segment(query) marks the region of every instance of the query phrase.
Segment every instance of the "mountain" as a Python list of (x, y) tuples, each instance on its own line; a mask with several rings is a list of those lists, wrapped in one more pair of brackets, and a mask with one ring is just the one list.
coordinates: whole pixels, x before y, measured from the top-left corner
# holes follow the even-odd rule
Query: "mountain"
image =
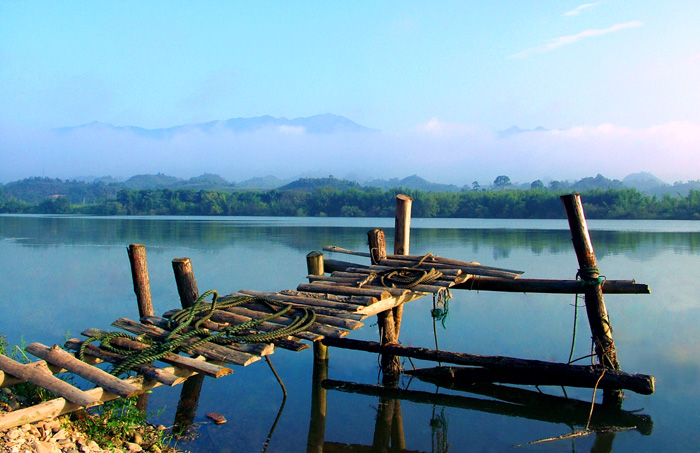
[(148, 129), (134, 126), (117, 126), (97, 121), (77, 126), (59, 128), (54, 130), (61, 134), (66, 134), (79, 131), (94, 132), (106, 132), (129, 133), (134, 135), (156, 139), (168, 138), (182, 132), (201, 131), (201, 132), (228, 131), (238, 133), (248, 133), (266, 129), (275, 129), (282, 132), (303, 133), (318, 135), (336, 133), (370, 132), (376, 130), (360, 125), (345, 117), (328, 113), (313, 116), (290, 119), (273, 117), (268, 115), (258, 117), (242, 118), (234, 118), (222, 121), (214, 121), (176, 126), (167, 128)]
[(346, 190), (352, 188), (359, 188), (361, 187), (357, 182), (353, 181), (338, 179), (331, 176), (327, 178), (302, 178), (278, 188), (281, 191), (287, 191), (291, 190), (312, 192), (315, 189), (322, 187), (331, 187), (340, 190)]
[(499, 138), (506, 138), (523, 133), (530, 132), (545, 132), (549, 130), (541, 126), (539, 126), (534, 129), (522, 129), (515, 125), (507, 129), (502, 131), (498, 131), (497, 134)]
[(155, 175), (136, 175), (126, 180), (122, 185), (125, 188), (133, 190), (158, 189), (171, 187), (184, 180), (179, 178), (159, 173)]
[(450, 184), (451, 185), (446, 184), (432, 183), (414, 174), (414, 175), (401, 179), (395, 178), (387, 180), (378, 179), (369, 181), (363, 184), (364, 186), (375, 187), (382, 189), (401, 188), (418, 190), (431, 192), (434, 191), (455, 192), (461, 190), (458, 186)]
[(239, 189), (246, 190), (272, 190), (280, 187), (289, 182), (280, 179), (274, 176), (269, 175), (264, 177), (257, 177), (246, 180), (239, 183), (235, 186)]
[(668, 184), (659, 178), (648, 172), (641, 172), (627, 175), (622, 181), (626, 186), (635, 188), (641, 192), (645, 192), (655, 190), (665, 186), (670, 186)]

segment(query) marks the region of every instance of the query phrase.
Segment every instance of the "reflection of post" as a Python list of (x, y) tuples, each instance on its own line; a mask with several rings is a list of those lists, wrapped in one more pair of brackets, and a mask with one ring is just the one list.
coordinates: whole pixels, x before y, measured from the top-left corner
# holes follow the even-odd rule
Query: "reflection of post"
[[(146, 250), (144, 245), (140, 244), (131, 244), (127, 249), (131, 269), (134, 291), (136, 295), (139, 313), (139, 317), (150, 316), (154, 316), (150, 287), (146, 256)], [(137, 409), (144, 414), (147, 412), (148, 401), (149, 397), (148, 393), (143, 393), (137, 397)]]
[[(180, 432), (183, 432), (192, 425), (195, 416), (204, 377), (202, 373), (189, 377), (183, 385), (175, 416), (174, 424)], [(175, 258), (172, 262), (177, 287), (182, 307), (185, 308), (192, 306), (199, 296), (196, 282), (189, 258)]]
[(327, 390), (322, 387), (322, 381), (328, 378), (328, 360), (314, 360), (313, 365), (312, 388), (311, 413), (308, 437), (307, 440), (307, 452), (322, 452), (325, 439), (326, 411), (327, 406), (326, 399)]
[(392, 446), (392, 450), (397, 451), (402, 451), (406, 449), (402, 416), (401, 406), (401, 402), (398, 398), (393, 401), (394, 406), (392, 424), (391, 436)]
[[(561, 196), (568, 219), (574, 247), (580, 268), (579, 273), (584, 284), (585, 304), (596, 353), (600, 362), (603, 367), (616, 370), (620, 369), (615, 346), (612, 336), (612, 329), (605, 304), (599, 276), (599, 272), (584, 214), (580, 194)], [(622, 404), (622, 390), (605, 390), (603, 400), (613, 404)]]
[(613, 442), (615, 438), (616, 434), (615, 432), (598, 432), (595, 436), (594, 446), (590, 449), (592, 453), (611, 453), (613, 450)]

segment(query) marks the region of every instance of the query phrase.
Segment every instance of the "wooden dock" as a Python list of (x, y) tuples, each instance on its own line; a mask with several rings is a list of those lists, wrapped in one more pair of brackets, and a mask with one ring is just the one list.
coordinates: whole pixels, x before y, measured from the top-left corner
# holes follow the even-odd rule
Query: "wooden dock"
[[(201, 301), (189, 258), (178, 258), (172, 261), (183, 310), (198, 303), (199, 313), (192, 321), (203, 320), (200, 327), (213, 334), (227, 332), (232, 326), (251, 325), (248, 334), (262, 335), (292, 326), (301, 318), (313, 312), (313, 323), (298, 331), (266, 342), (249, 342), (229, 344), (199, 343), (198, 336), (187, 337), (189, 326), (178, 331), (170, 321), (181, 309), (168, 310), (159, 317), (152, 310), (144, 246), (133, 244), (128, 249), (140, 317), (138, 321), (126, 318), (115, 319), (112, 326), (134, 336), (110, 339), (112, 346), (132, 351), (149, 349), (153, 343), (176, 340), (193, 347), (184, 354), (174, 350), (153, 361), (135, 366), (136, 376), (120, 378), (103, 371), (102, 363), (120, 364), (128, 355), (97, 347), (97, 341), (84, 346), (84, 360), (58, 347), (32, 343), (25, 350), (42, 360), (25, 365), (0, 355), (0, 387), (8, 387), (24, 381), (33, 383), (57, 394), (56, 399), (0, 416), (0, 430), (53, 417), (118, 398), (140, 395), (159, 385), (177, 386), (195, 375), (219, 378), (231, 373), (231, 366), (248, 366), (281, 349), (299, 352), (313, 344), (315, 357), (320, 360), (328, 359), (327, 346), (344, 347), (382, 353), (382, 370), (387, 374), (399, 372), (396, 356), (416, 356), (417, 352), (398, 345), (403, 305), (424, 296), (445, 297), (450, 290), (521, 291), (561, 293), (586, 293), (587, 308), (602, 368), (580, 367), (595, 381), (603, 368), (610, 371), (602, 388), (612, 391), (628, 388), (645, 393), (653, 393), (653, 377), (641, 375), (629, 376), (619, 370), (619, 363), (610, 360), (614, 347), (608, 321), (607, 330), (600, 331), (596, 316), (605, 322), (607, 315), (602, 298), (602, 293), (649, 293), (648, 287), (634, 282), (609, 280), (598, 284), (591, 283), (598, 275), (590, 271), (587, 280), (555, 281), (518, 279), (523, 272), (435, 256), (409, 255), (410, 198), (397, 198), (397, 223), (394, 254), (387, 254), (383, 231), (368, 231), (369, 251), (353, 251), (334, 246), (324, 247), (325, 251), (359, 257), (365, 264), (324, 258), (322, 252), (312, 252), (307, 256), (308, 280), (293, 290), (266, 292), (246, 289), (220, 297), (219, 301), (246, 300), (240, 305), (219, 307), (216, 301)], [(478, 363), (470, 354), (450, 353), (452, 359), (421, 357), (426, 359), (480, 367), (491, 372), (489, 379), (493, 382), (494, 366), (498, 372), (532, 370), (537, 364), (489, 359)], [(344, 337), (363, 326), (365, 319), (377, 315), (380, 333), (379, 343), (345, 341)], [(92, 390), (81, 390), (54, 376), (60, 372), (69, 372), (96, 385)], [(63, 346), (70, 351), (79, 351), (86, 340), (71, 339)], [(90, 328), (81, 333), (87, 338), (104, 338), (104, 332)], [(275, 307), (290, 307), (284, 314), (274, 317)], [(555, 385), (567, 385), (577, 379), (557, 380)], [(558, 364), (570, 371), (574, 365)]]

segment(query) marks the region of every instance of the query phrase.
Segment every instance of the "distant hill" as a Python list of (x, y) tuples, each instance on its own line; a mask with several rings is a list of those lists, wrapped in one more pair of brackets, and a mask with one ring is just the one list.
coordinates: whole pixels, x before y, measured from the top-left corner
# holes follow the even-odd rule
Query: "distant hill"
[(226, 120), (182, 125), (166, 128), (149, 129), (133, 126), (117, 126), (97, 121), (81, 125), (54, 129), (59, 133), (66, 134), (78, 131), (97, 132), (110, 132), (127, 133), (154, 139), (162, 139), (171, 137), (181, 132), (186, 132), (196, 130), (204, 132), (225, 131), (240, 133), (253, 132), (264, 129), (277, 129), (281, 131), (300, 132), (311, 134), (324, 134), (350, 132), (369, 132), (375, 130), (358, 124), (345, 117), (328, 113), (309, 117), (302, 117), (291, 119), (274, 117), (267, 115), (258, 117), (242, 118), (234, 118)]
[(270, 190), (278, 188), (289, 182), (280, 179), (274, 176), (269, 175), (264, 177), (256, 177), (239, 183), (235, 186), (241, 190)]
[(647, 172), (639, 172), (627, 176), (621, 181), (628, 187), (635, 188), (641, 192), (651, 191), (670, 185), (652, 174)]
[(166, 188), (174, 186), (183, 180), (179, 178), (159, 173), (155, 175), (137, 175), (130, 178), (121, 184), (122, 187), (133, 190), (156, 189)]
[(429, 192), (433, 191), (454, 192), (462, 190), (457, 185), (433, 183), (428, 181), (414, 174), (414, 175), (401, 179), (395, 178), (387, 180), (378, 179), (369, 181), (363, 184), (364, 185), (370, 187), (375, 187), (386, 190), (393, 188), (404, 188), (425, 191)]
[(289, 191), (293, 190), (302, 191), (312, 191), (315, 189), (322, 187), (331, 187), (340, 190), (344, 190), (352, 188), (359, 188), (361, 187), (357, 182), (338, 179), (331, 176), (327, 178), (302, 178), (278, 188), (281, 191)]

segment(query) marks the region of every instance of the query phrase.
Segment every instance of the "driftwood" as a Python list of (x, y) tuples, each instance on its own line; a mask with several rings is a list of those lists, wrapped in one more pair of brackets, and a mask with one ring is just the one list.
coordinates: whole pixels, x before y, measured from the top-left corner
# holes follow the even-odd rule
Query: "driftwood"
[[(586, 383), (593, 379), (593, 385), (582, 385), (586, 387), (593, 387), (603, 370), (595, 367), (565, 364), (497, 356), (484, 356), (471, 354), (407, 347), (392, 344), (388, 345), (381, 345), (375, 342), (347, 339), (323, 339), (324, 344), (331, 346), (406, 357), (463, 365), (483, 367), (493, 371), (509, 372), (516, 375), (540, 376), (542, 382), (533, 382), (542, 384), (556, 376), (560, 376), (560, 380), (567, 379), (571, 382), (564, 384), (560, 381), (553, 385), (562, 385), (581, 386), (576, 383)], [(652, 394), (654, 390), (654, 380), (652, 376), (637, 374), (633, 375), (617, 370), (606, 370), (599, 388), (625, 388), (641, 394)]]

